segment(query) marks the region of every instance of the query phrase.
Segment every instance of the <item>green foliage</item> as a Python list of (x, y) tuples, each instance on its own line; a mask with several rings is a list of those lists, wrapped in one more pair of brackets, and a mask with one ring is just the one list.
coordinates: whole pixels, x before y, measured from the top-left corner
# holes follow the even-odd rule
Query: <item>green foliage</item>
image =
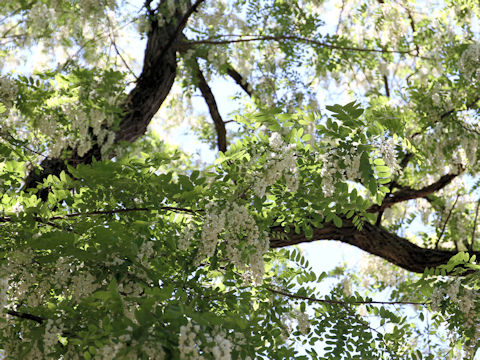
[[(477, 262), (479, 214), (478, 109), (480, 85), (480, 47), (475, 29), (480, 9), (475, 1), (446, 1), (427, 15), (412, 1), (345, 1), (334, 17), (329, 11), (335, 6), (317, 1), (207, 1), (194, 10), (190, 1), (146, 1), (136, 10), (126, 1), (0, 0), (0, 238), (0, 357), (9, 359), (403, 359), (473, 358), (479, 346), (480, 274)], [(303, 250), (289, 245), (316, 240), (334, 239), (362, 247), (410, 270), (437, 263), (418, 277), (384, 261), (360, 266), (343, 266), (317, 274)], [(229, 147), (214, 158), (196, 161), (190, 152), (169, 144), (161, 129), (145, 130), (160, 105), (161, 122), (171, 129), (177, 120), (213, 150), (225, 129)], [(213, 87), (219, 77), (231, 77), (250, 98), (236, 93), (228, 121), (220, 121), (223, 103), (205, 97), (216, 126), (192, 101), (199, 87), (198, 70)], [(137, 35), (148, 39), (144, 64), (136, 63), (139, 48), (124, 41)], [(121, 140), (133, 138), (144, 130), (146, 134), (134, 143)]]

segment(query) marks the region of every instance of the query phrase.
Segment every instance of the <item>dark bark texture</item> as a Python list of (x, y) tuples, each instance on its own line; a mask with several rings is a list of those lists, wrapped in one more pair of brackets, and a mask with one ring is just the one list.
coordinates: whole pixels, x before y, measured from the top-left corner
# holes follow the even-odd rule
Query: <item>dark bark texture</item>
[[(115, 137), (115, 143), (122, 141), (133, 142), (145, 133), (148, 125), (169, 93), (174, 81), (177, 67), (176, 50), (176, 43), (182, 35), (182, 31), (189, 17), (204, 0), (198, 0), (189, 7), (186, 13), (176, 12), (173, 19), (165, 19), (165, 25), (159, 26), (157, 21), (153, 21), (149, 32), (144, 57), (143, 69), (134, 86), (121, 107), (124, 113)], [(101, 156), (100, 148), (96, 145), (83, 156), (79, 156), (74, 150), (68, 159), (61, 159), (49, 158), (40, 163), (42, 171), (32, 171), (25, 179), (25, 189), (33, 188), (51, 174), (58, 175), (63, 170), (67, 171), (67, 164), (74, 165), (91, 163), (94, 158), (99, 160)], [(44, 199), (45, 194), (39, 194)]]
[[(321, 228), (315, 228), (312, 239), (307, 239), (304, 233), (297, 234), (294, 230), (284, 236), (276, 236), (271, 239), (270, 244), (271, 248), (277, 248), (307, 242), (322, 240), (335, 240), (355, 246), (371, 254), (376, 255), (409, 271), (421, 273), (428, 267), (435, 267), (446, 263), (457, 252), (446, 250), (438, 250), (419, 247), (408, 240), (388, 231), (381, 227), (373, 225), (367, 222), (364, 223), (362, 230), (358, 230), (350, 220), (343, 219), (343, 225), (339, 228), (332, 223), (327, 223)], [(282, 232), (282, 228), (277, 227), (272, 229), (272, 234), (278, 234)], [(475, 252), (478, 257), (480, 252)]]

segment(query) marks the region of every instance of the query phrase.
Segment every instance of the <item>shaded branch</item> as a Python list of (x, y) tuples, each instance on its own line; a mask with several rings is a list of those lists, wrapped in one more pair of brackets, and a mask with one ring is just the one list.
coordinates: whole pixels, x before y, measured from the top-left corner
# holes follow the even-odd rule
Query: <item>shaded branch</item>
[(415, 132), (411, 137), (413, 138), (419, 135), (420, 135), (427, 129), (431, 126), (437, 124), (439, 121), (444, 120), (455, 113), (461, 111), (469, 110), (473, 108), (480, 99), (480, 96), (477, 96), (470, 102), (465, 106), (465, 109), (456, 109), (454, 108), (441, 114), (436, 120), (434, 120), (432, 124), (430, 124), (426, 127), (420, 131)]
[(437, 181), (429, 185), (417, 190), (413, 189), (409, 187), (401, 187), (400, 190), (390, 194), (384, 198), (381, 205), (374, 204), (366, 211), (370, 213), (375, 213), (386, 209), (392, 206), (397, 203), (403, 202), (412, 199), (423, 198), (443, 188), (449, 184), (452, 180), (460, 174), (448, 174), (444, 175)]
[(364, 304), (379, 305), (416, 305), (425, 306), (426, 303), (415, 302), (395, 301), (360, 301), (349, 302), (337, 300), (321, 299), (293, 294), (284, 290), (280, 290), (274, 289), (270, 287), (265, 288), (271, 292), (280, 295), (288, 297), (294, 299), (305, 300), (313, 302), (328, 304), (333, 305), (360, 305)]
[[(58, 226), (50, 222), (52, 221), (71, 218), (83, 216), (100, 215), (109, 215), (132, 212), (153, 211), (169, 211), (197, 215), (198, 212), (190, 209), (170, 206), (164, 206), (157, 208), (149, 208), (145, 207), (137, 208), (124, 208), (108, 210), (98, 210), (87, 212), (83, 212), (73, 213), (55, 216), (48, 217), (46, 220), (34, 215), (34, 220), (56, 227)], [(8, 216), (2, 216), (0, 219), (0, 223), (5, 223), (13, 221), (12, 217)]]
[[(159, 26), (158, 21), (152, 21), (150, 30), (147, 35), (147, 42), (145, 50), (143, 67), (134, 87), (121, 105), (122, 113), (118, 128), (115, 132), (115, 145), (122, 141), (133, 142), (145, 133), (150, 122), (171, 90), (176, 74), (177, 64), (175, 44), (179, 41), (180, 35), (192, 13), (196, 10), (204, 0), (198, 0), (183, 14), (177, 10), (172, 18), (167, 19), (165, 25)], [(67, 164), (74, 165), (91, 163), (92, 159), (101, 159), (101, 147), (96, 143), (84, 156), (79, 156), (75, 149), (71, 149), (71, 156), (65, 160), (59, 159), (45, 159), (40, 165), (42, 169), (39, 174), (32, 170), (25, 179), (25, 188), (33, 188), (50, 174), (57, 175), (63, 170), (67, 171)], [(144, 4), (148, 9), (149, 1)], [(109, 154), (110, 158), (115, 154)]]
[[(230, 64), (225, 64), (228, 66), (227, 71), (227, 75), (231, 77), (251, 98), (252, 96), (251, 86), (247, 82), (243, 76)], [(177, 45), (177, 50), (180, 52), (185, 53), (191, 46), (187, 44), (191, 41), (184, 36), (183, 37), (183, 41)], [(198, 54), (198, 56), (208, 62), (209, 61), (207, 56)]]
[(450, 210), (444, 223), (440, 234), (437, 240), (435, 245), (435, 249), (437, 249), (441, 239), (442, 238), (446, 228), (448, 222), (457, 203), (460, 196), (458, 194)]
[(204, 98), (209, 110), (209, 112), (214, 123), (217, 136), (217, 146), (219, 151), (226, 152), (227, 147), (226, 132), (225, 124), (219, 112), (217, 104), (214, 96), (199, 66), (197, 61), (195, 61), (195, 75), (198, 82), (198, 86)]
[(469, 251), (471, 251), (473, 250), (473, 246), (475, 239), (475, 235), (477, 224), (478, 215), (479, 211), (480, 203), (480, 197), (477, 201), (477, 205), (476, 208), (474, 221), (471, 238), (471, 242), (468, 247)]
[[(416, 28), (414, 19), (412, 14), (410, 10), (407, 6), (404, 6), (405, 11), (406, 10), (412, 32), (412, 37), (414, 37), (416, 32)], [(415, 44), (416, 54), (418, 55), (420, 52), (419, 45), (417, 44)]]
[(252, 98), (252, 94), (251, 87), (246, 81), (244, 77), (239, 73), (230, 65), (228, 65), (227, 74)]
[(212, 39), (189, 40), (186, 45), (206, 44), (215, 45), (224, 45), (228, 44), (258, 41), (272, 41), (291, 40), (310, 44), (335, 50), (377, 53), (393, 53), (411, 55), (414, 50), (390, 50), (386, 49), (364, 48), (337, 45), (312, 39), (294, 35), (283, 35), (273, 36), (269, 35), (261, 36), (249, 36), (233, 39), (218, 40)]
[(386, 75), (383, 75), (383, 80), (385, 85), (385, 89), (386, 97), (390, 98), (390, 91), (389, 86), (388, 79)]
[(7, 310), (7, 314), (8, 314), (12, 316), (20, 318), (34, 321), (40, 324), (41, 324), (47, 319), (38, 316), (26, 313), (19, 312), (12, 310)]
[[(301, 232), (298, 234), (293, 230), (286, 234), (281, 226), (271, 228), (271, 233), (270, 248), (277, 248), (321, 240), (336, 240), (351, 245), (355, 246), (373, 255), (376, 255), (395, 265), (412, 272), (423, 273), (425, 269), (439, 266), (447, 263), (450, 258), (458, 252), (454, 251), (423, 248), (413, 243), (406, 239), (375, 225), (365, 222), (362, 229), (358, 230), (350, 220), (344, 218), (340, 229), (331, 223), (326, 223), (320, 228), (313, 228), (313, 237), (309, 239)], [(479, 257), (480, 252), (471, 252)]]

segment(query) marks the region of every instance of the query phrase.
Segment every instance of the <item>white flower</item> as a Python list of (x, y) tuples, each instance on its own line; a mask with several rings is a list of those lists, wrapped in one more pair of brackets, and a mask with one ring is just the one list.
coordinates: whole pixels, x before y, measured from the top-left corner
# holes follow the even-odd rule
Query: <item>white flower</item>
[(383, 139), (379, 146), (379, 151), (382, 158), (391, 171), (393, 176), (400, 168), (397, 162), (397, 152), (395, 148), (395, 142), (393, 138), (389, 138), (387, 139)]

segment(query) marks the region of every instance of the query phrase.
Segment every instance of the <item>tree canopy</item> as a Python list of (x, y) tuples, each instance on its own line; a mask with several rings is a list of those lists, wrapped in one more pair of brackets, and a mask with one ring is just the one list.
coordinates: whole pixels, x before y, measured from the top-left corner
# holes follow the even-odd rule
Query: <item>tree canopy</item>
[[(480, 253), (479, 133), (480, 75), (479, 3), (475, 1), (346, 0), (338, 1), (300, 0), (165, 0), (153, 1), (99, 0), (0, 0), (0, 350), (6, 359), (473, 359), (480, 344), (479, 266), (475, 259)], [(359, 248), (372, 255), (361, 269), (341, 265), (327, 273), (315, 273), (296, 244), (314, 242), (321, 249), (324, 240), (335, 240)], [(177, 147), (168, 142), (177, 126), (215, 150), (215, 160), (193, 157), (190, 146)], [(218, 98), (226, 92), (235, 94), (228, 104)]]

